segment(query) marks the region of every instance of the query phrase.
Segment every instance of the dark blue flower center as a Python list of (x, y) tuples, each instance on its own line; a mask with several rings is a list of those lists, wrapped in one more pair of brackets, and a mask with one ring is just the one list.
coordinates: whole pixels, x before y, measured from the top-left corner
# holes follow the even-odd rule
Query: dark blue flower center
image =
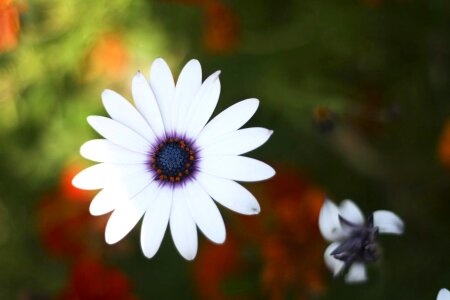
[(192, 173), (194, 165), (195, 155), (189, 144), (188, 144), (183, 140), (176, 138), (170, 138), (159, 144), (151, 159), (151, 166), (157, 175), (157, 180), (163, 181), (178, 182), (182, 181), (188, 177)]

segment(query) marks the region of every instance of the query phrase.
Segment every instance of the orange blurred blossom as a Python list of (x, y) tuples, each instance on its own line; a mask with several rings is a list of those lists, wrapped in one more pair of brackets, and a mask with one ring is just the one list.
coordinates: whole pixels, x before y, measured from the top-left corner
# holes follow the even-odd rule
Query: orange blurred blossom
[(0, 52), (2, 52), (13, 49), (18, 43), (18, 38), (20, 30), (20, 25), (19, 14), (20, 10), (18, 6), (13, 4), (11, 0), (0, 0)]
[(129, 64), (129, 55), (124, 43), (123, 39), (120, 34), (114, 33), (109, 33), (101, 36), (94, 45), (89, 55), (89, 64), (88, 77), (107, 76), (108, 78), (116, 80), (122, 78)]

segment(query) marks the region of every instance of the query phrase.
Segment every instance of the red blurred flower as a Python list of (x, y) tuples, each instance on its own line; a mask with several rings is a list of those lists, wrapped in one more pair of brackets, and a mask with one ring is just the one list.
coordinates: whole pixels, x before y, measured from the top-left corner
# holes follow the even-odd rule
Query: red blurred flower
[(46, 195), (38, 204), (37, 214), (38, 228), (44, 244), (47, 249), (52, 255), (70, 258), (75, 258), (97, 252), (102, 249), (104, 242), (102, 241), (103, 229), (106, 223), (106, 218), (92, 218), (89, 213), (89, 200), (93, 197), (89, 193), (76, 189), (71, 186), (70, 182), (74, 174), (78, 173), (79, 169), (74, 167), (69, 167), (63, 173), (61, 177), (60, 186), (54, 191)]
[(440, 138), (438, 146), (438, 155), (441, 162), (445, 166), (450, 168), (450, 119), (449, 121), (448, 119), (444, 125), (443, 131)]
[(325, 288), (322, 273), (323, 260), (322, 255), (323, 242), (318, 229), (317, 220), (324, 197), (324, 193), (294, 172), (289, 170), (278, 170), (277, 176), (268, 183), (267, 197), (262, 196), (263, 201), (261, 205), (266, 213), (262, 222), (261, 227), (272, 219), (272, 224), (266, 227), (265, 237), (262, 242), (263, 252), (263, 267), (262, 276), (263, 286), (272, 299), (285, 299), (289, 290), (293, 291), (298, 299), (303, 299), (311, 295), (318, 294)]
[(238, 20), (235, 14), (229, 7), (218, 1), (212, 1), (205, 6), (205, 29), (203, 37), (206, 50), (210, 52), (219, 54), (228, 53), (232, 51), (236, 48), (239, 36), (239, 29)]
[(132, 284), (129, 278), (121, 271), (113, 267), (106, 265), (101, 261), (90, 258), (76, 261), (72, 267), (68, 283), (63, 291), (58, 298), (62, 300), (100, 300), (104, 299), (113, 300), (132, 300), (137, 299), (132, 290)]
[(55, 191), (50, 192), (39, 202), (37, 211), (38, 229), (44, 245), (51, 255), (62, 257), (70, 261), (70, 273), (66, 286), (57, 299), (65, 300), (116, 299), (120, 300), (137, 299), (132, 293), (132, 286), (130, 280), (119, 270), (105, 265), (103, 261), (104, 254), (107, 249), (103, 240), (103, 232), (107, 219), (106, 217), (92, 218), (89, 213), (89, 202), (92, 197), (91, 193), (78, 190), (71, 185), (72, 178), (83, 168), (74, 166), (69, 166), (62, 172), (59, 184)]
[(243, 253), (249, 249), (256, 249), (255, 259), (259, 259), (260, 274), (251, 275), (262, 280), (260, 290), (248, 291), (247, 297), (262, 297), (272, 299), (284, 299), (289, 295), (293, 294), (296, 299), (304, 299), (321, 293), (325, 286), (323, 276), (323, 259), (322, 255), (324, 245), (317, 226), (319, 212), (324, 199), (324, 194), (320, 189), (314, 186), (295, 172), (278, 168), (277, 175), (270, 181), (265, 184), (264, 190), (259, 190), (255, 193), (262, 207), (262, 212), (260, 216), (251, 218), (245, 216), (235, 217), (235, 221), (228, 230), (230, 238), (221, 247), (206, 243), (202, 245), (198, 258), (194, 263), (194, 276), (200, 296), (204, 299), (228, 299), (221, 288), (226, 279), (237, 276), (241, 273), (256, 272), (244, 259)]
[[(88, 204), (92, 198), (92, 193), (88, 192), (89, 191), (79, 189), (73, 186), (72, 181), (75, 175), (79, 173), (83, 168), (82, 166), (76, 166), (72, 165), (67, 167), (63, 170), (60, 178), (59, 189), (60, 193), (68, 200), (79, 202), (83, 202)], [(84, 207), (87, 205), (83, 205)]]
[(239, 250), (237, 242), (232, 236), (228, 236), (226, 243), (222, 245), (216, 245), (212, 243), (205, 243), (196, 260), (194, 270), (194, 279), (201, 299), (214, 299), (219, 300), (232, 299), (236, 299), (236, 297), (226, 296), (223, 292), (222, 283), (230, 276), (237, 273), (242, 267), (242, 263), (239, 258)]
[(0, 52), (12, 49), (17, 45), (20, 29), (19, 10), (18, 6), (12, 4), (12, 0), (0, 0)]
[(221, 1), (219, 0), (165, 0), (165, 1), (197, 6), (204, 10), (204, 22), (203, 43), (206, 50), (211, 53), (218, 54), (224, 54), (232, 52), (237, 46), (239, 38), (239, 29), (238, 18), (232, 9)]

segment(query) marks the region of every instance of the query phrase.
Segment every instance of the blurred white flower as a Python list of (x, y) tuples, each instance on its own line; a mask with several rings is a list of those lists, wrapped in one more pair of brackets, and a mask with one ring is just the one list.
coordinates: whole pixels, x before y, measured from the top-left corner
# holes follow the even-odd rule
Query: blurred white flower
[(235, 181), (260, 181), (272, 177), (276, 172), (265, 163), (241, 155), (257, 148), (266, 142), (272, 134), (271, 130), (259, 127), (240, 129), (256, 112), (259, 102), (255, 99), (247, 99), (230, 107), (208, 122), (217, 104), (220, 93), (219, 72), (215, 72), (202, 83), (202, 73), (200, 63), (196, 60), (189, 61), (181, 71), (176, 86), (169, 67), (163, 59), (156, 59), (152, 64), (149, 82), (139, 71), (132, 80), (132, 93), (136, 108), (120, 95), (110, 90), (105, 90), (102, 95), (103, 104), (110, 117), (90, 116), (87, 121), (104, 139), (90, 140), (82, 146), (80, 152), (86, 158), (100, 163), (83, 170), (73, 180), (73, 184), (80, 189), (93, 190), (102, 189), (91, 202), (90, 211), (92, 215), (101, 215), (113, 211), (106, 226), (105, 237), (107, 243), (112, 244), (118, 242), (127, 235), (143, 216), (141, 232), (141, 244), (144, 255), (151, 259), (158, 251), (168, 224), (176, 247), (184, 259), (191, 260), (196, 256), (198, 243), (197, 236), (197, 227), (214, 243), (224, 243), (226, 235), (224, 221), (213, 199), (224, 206), (239, 213), (250, 215), (259, 213), (260, 207), (255, 197), (246, 189)]
[(449, 290), (448, 290), (444, 288), (442, 288), (439, 292), (437, 298), (437, 300), (450, 300), (450, 294)]
[(397, 215), (389, 211), (383, 210), (379, 210), (370, 215), (365, 224), (363, 214), (353, 201), (349, 200), (345, 200), (338, 206), (330, 200), (325, 200), (320, 212), (319, 219), (319, 228), (324, 238), (331, 243), (324, 252), (324, 259), (327, 266), (333, 273), (336, 277), (346, 272), (345, 278), (346, 282), (353, 283), (362, 282), (367, 280), (366, 263), (373, 262), (379, 258), (377, 251), (377, 239), (379, 233), (400, 235), (404, 232), (404, 223)]

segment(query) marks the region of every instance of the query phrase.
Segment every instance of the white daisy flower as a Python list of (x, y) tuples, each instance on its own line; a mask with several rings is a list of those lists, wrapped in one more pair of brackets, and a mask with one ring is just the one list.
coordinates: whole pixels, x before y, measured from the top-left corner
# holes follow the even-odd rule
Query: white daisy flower
[(404, 231), (404, 223), (397, 215), (392, 212), (384, 210), (379, 210), (374, 212), (369, 217), (367, 223), (364, 222), (364, 217), (362, 213), (355, 203), (350, 200), (344, 200), (339, 207), (330, 200), (325, 200), (320, 212), (319, 219), (319, 228), (324, 238), (331, 243), (325, 251), (324, 256), (325, 263), (335, 276), (346, 273), (345, 280), (350, 283), (354, 283), (366, 281), (367, 277), (365, 264), (376, 261), (379, 257), (377, 250), (377, 239), (379, 233), (401, 235)]
[(439, 292), (437, 298), (437, 300), (450, 300), (450, 294), (449, 290), (448, 290), (444, 288), (442, 288)]
[(114, 244), (126, 236), (143, 216), (141, 231), (141, 244), (144, 255), (149, 258), (153, 257), (159, 249), (168, 224), (176, 247), (185, 260), (193, 260), (197, 252), (197, 226), (210, 241), (220, 244), (225, 241), (226, 233), (223, 219), (214, 201), (236, 212), (248, 215), (259, 214), (260, 207), (255, 197), (246, 189), (235, 181), (253, 182), (271, 178), (275, 173), (274, 169), (260, 161), (241, 155), (257, 148), (266, 142), (273, 132), (267, 129), (258, 127), (240, 129), (255, 113), (259, 104), (257, 99), (244, 100), (228, 108), (208, 122), (218, 102), (220, 91), (219, 71), (212, 74), (202, 84), (202, 73), (200, 63), (196, 60), (189, 61), (182, 70), (176, 85), (166, 61), (160, 58), (154, 61), (151, 67), (149, 83), (139, 71), (132, 80), (132, 94), (136, 108), (118, 94), (110, 90), (105, 90), (102, 95), (103, 104), (111, 118), (99, 116), (88, 116), (88, 123), (104, 138), (89, 141), (80, 148), (81, 156), (100, 163), (81, 171), (73, 180), (73, 185), (81, 189), (91, 190), (102, 189), (91, 202), (90, 211), (92, 215), (101, 215), (113, 211), (106, 226), (105, 237), (107, 243)]

